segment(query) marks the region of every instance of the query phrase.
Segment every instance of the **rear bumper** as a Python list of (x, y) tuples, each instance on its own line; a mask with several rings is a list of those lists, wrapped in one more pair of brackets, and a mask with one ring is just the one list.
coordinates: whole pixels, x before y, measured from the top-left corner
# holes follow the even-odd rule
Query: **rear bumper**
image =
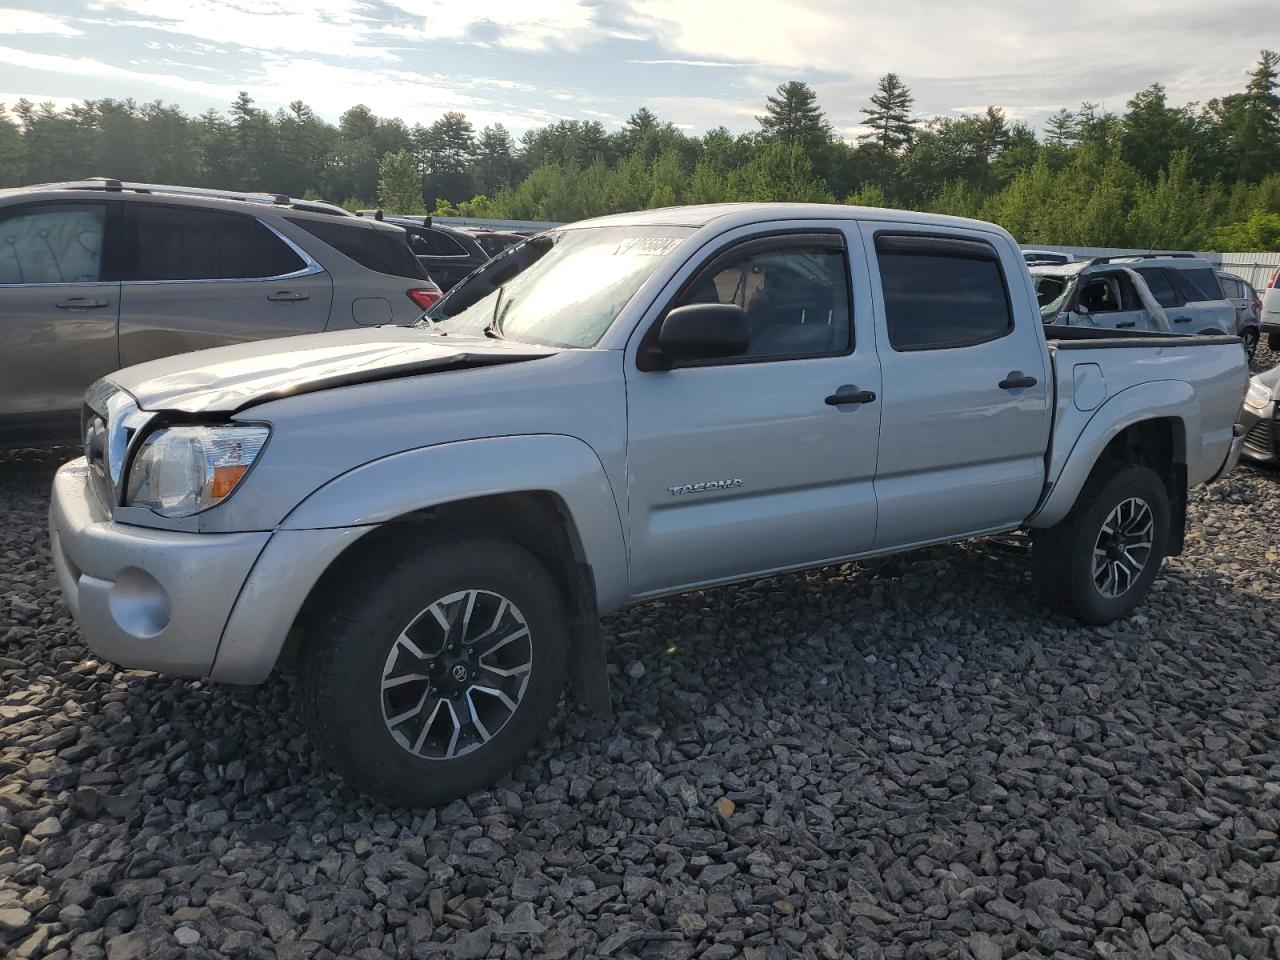
[(122, 666), (154, 670), (185, 677), (206, 676), (210, 671), (224, 627), (247, 576), (271, 535), (267, 533), (201, 534), (148, 529), (113, 522), (89, 488), (87, 467), (83, 459), (65, 465), (55, 474), (50, 509), (50, 537), (54, 564), (66, 604), (84, 633), (87, 645), (95, 654)]

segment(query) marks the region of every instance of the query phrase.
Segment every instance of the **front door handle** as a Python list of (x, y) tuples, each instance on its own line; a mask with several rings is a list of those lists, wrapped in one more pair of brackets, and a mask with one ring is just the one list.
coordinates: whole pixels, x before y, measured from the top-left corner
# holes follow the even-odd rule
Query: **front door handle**
[(1116, 323), (1117, 329), (1125, 329), (1132, 328), (1136, 326), (1136, 321), (1122, 321)]
[(838, 406), (850, 404), (865, 404), (874, 402), (877, 398), (873, 391), (861, 390), (854, 385), (843, 385), (833, 394), (825, 398), (825, 404), (833, 406)]
[(1189, 323), (1192, 318), (1188, 316), (1181, 317), (1176, 317), (1172, 318), (1173, 322), (1178, 323)]
[(106, 307), (109, 303), (105, 300), (95, 299), (80, 297), (73, 297), (56, 302), (56, 307), (60, 309), (76, 310), (93, 309)]
[(301, 292), (283, 291), (279, 291), (268, 295), (267, 300), (275, 302), (297, 302), (309, 299), (309, 294)]
[(1020, 371), (1014, 370), (1009, 373), (1006, 378), (999, 383), (999, 388), (1004, 390), (1023, 388), (1028, 388), (1036, 385), (1038, 381), (1033, 377), (1025, 375)]

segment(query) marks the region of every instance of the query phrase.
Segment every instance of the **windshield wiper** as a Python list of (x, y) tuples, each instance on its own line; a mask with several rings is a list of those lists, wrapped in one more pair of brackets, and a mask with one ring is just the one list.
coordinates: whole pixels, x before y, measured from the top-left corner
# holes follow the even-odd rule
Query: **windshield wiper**
[(501, 317), (499, 312), (503, 296), (505, 292), (505, 287), (499, 286), (497, 291), (497, 295), (491, 320), (484, 328), (482, 332), (487, 337), (502, 340), (508, 339), (501, 333)]

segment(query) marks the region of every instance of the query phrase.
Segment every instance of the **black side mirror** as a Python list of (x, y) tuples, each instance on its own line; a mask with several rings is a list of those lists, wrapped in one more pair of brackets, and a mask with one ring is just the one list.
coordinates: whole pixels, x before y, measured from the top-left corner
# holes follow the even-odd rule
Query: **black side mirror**
[(658, 344), (663, 357), (669, 364), (738, 356), (748, 351), (749, 335), (745, 311), (737, 304), (695, 303), (673, 309), (666, 315), (659, 333)]

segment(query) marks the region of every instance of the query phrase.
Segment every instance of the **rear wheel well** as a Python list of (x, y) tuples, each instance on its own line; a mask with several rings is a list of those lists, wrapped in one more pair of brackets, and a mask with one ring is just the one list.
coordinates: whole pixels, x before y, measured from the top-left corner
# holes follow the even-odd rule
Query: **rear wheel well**
[(1185, 433), (1182, 422), (1174, 416), (1141, 421), (1130, 425), (1110, 440), (1099, 461), (1099, 468), (1107, 461), (1118, 461), (1144, 466), (1154, 471), (1163, 481), (1169, 498), (1170, 508), (1169, 554), (1176, 555), (1182, 552), (1185, 529), (1187, 486), (1186, 448)]

